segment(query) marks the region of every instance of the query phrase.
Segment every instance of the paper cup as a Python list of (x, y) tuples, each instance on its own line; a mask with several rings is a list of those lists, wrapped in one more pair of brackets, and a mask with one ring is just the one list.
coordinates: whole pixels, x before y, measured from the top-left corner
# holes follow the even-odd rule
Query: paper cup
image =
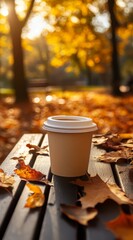
[(89, 159), (91, 146), (92, 138), (93, 133), (97, 130), (96, 124), (92, 122), (92, 119), (84, 117), (78, 116), (68, 116), (60, 115), (58, 116), (53, 116), (48, 118), (46, 122), (44, 122), (43, 129), (48, 132), (49, 149), (50, 153), (51, 167), (51, 172), (56, 175), (61, 176), (68, 177), (72, 177), (83, 176), (86, 172), (88, 168)]

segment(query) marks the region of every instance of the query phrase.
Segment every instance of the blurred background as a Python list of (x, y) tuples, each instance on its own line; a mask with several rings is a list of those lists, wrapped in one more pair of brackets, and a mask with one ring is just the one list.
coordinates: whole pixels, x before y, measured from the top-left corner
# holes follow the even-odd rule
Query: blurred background
[[(118, 93), (118, 88), (122, 85), (127, 85), (129, 81), (133, 76), (133, 21), (133, 3), (129, 0), (104, 0), (100, 1), (80, 0), (56, 1), (48, 0), (2, 0), (0, 4), (0, 43), (1, 47), (0, 52), (1, 63), (0, 78), (0, 88), (17, 88), (17, 83), (24, 85), (20, 78), (26, 78), (28, 86), (60, 86), (64, 87), (69, 86), (111, 86), (114, 92)], [(123, 92), (125, 88), (121, 88)]]

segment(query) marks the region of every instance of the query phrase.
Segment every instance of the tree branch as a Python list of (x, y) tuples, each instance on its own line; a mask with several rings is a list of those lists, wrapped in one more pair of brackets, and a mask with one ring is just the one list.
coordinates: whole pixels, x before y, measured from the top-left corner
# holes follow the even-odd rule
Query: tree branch
[(20, 26), (20, 22), (17, 16), (15, 9), (15, 0), (4, 0), (7, 6), (9, 14), (8, 12), (8, 16), (9, 22), (11, 28), (13, 28), (13, 23), (14, 21), (19, 28)]
[(21, 22), (21, 27), (23, 28), (28, 20), (29, 17), (33, 8), (33, 7), (35, 0), (31, 0), (30, 4), (25, 17)]

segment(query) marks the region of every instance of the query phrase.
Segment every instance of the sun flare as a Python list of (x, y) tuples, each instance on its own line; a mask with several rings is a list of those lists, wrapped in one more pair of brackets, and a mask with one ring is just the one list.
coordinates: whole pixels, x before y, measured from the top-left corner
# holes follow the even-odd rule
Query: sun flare
[(27, 27), (23, 34), (23, 37), (26, 38), (33, 39), (39, 37), (42, 33), (46, 33), (45, 34), (49, 31), (52, 31), (53, 29), (52, 25), (48, 24), (44, 19), (42, 16), (38, 15), (39, 16), (35, 15), (37, 16), (30, 18), (32, 19), (28, 21)]
[(6, 17), (8, 14), (8, 10), (5, 4), (3, 2), (0, 7), (0, 12), (2, 16)]
[[(29, 19), (27, 23), (25, 28), (24, 29), (22, 34), (22, 38), (34, 39), (38, 37), (43, 33), (43, 34), (47, 34), (49, 31), (53, 31), (54, 29), (53, 25), (47, 22), (44, 18), (44, 12), (42, 13), (36, 14)], [(18, 15), (19, 15), (23, 18), (25, 14), (24, 15), (24, 11), (26, 7), (23, 1), (21, 0), (16, 0), (16, 10)], [(0, 12), (2, 16), (7, 17), (8, 15), (8, 9), (5, 3), (3, 2), (1, 6)]]

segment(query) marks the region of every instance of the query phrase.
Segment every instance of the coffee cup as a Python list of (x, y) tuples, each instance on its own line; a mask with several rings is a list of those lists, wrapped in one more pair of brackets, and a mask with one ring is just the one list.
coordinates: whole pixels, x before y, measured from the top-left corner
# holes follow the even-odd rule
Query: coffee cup
[(90, 154), (92, 138), (93, 133), (97, 131), (97, 125), (93, 122), (91, 118), (79, 116), (58, 115), (56, 116), (52, 116), (47, 118), (43, 125), (43, 129), (48, 132), (48, 137), (50, 157), (51, 165), (51, 172), (55, 175), (66, 177), (76, 177), (85, 175), (88, 168)]

